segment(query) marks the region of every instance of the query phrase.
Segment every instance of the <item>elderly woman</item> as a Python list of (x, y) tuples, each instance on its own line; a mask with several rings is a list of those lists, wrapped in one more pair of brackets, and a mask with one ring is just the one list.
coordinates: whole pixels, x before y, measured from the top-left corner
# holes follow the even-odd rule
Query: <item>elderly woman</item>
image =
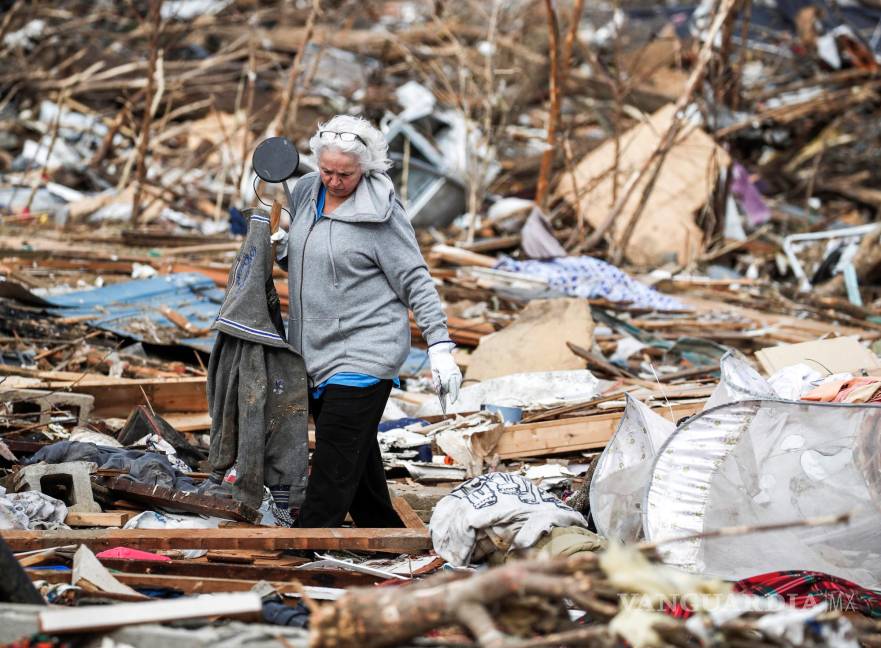
[(456, 399), (461, 380), (441, 303), (417, 243), (414, 231), (385, 171), (391, 166), (384, 137), (377, 129), (359, 117), (339, 115), (319, 127), (309, 143), (319, 170), (299, 178), (292, 192), (292, 216), (286, 244), (279, 245), (279, 263), (289, 271), (289, 342), (305, 359), (310, 388), (310, 408), (316, 427), (316, 445), (304, 503), (299, 513), (300, 527), (335, 527), (342, 524), (348, 512), (359, 527), (401, 527), (401, 521), (391, 503), (377, 440), (377, 429), (392, 387), (410, 349), (408, 309), (412, 311), (428, 348), (434, 384), (440, 398)]

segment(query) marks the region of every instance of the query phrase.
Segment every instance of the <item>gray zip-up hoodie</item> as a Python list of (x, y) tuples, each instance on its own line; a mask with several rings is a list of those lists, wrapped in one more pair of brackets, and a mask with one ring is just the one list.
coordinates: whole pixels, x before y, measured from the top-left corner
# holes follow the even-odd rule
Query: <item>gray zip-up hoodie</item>
[(311, 386), (317, 386), (338, 372), (358, 372), (386, 379), (395, 377), (411, 349), (408, 309), (412, 310), (427, 345), (449, 340), (445, 315), (410, 223), (387, 175), (375, 172), (364, 175), (352, 195), (336, 209), (315, 222), (317, 197), (321, 182), (317, 171), (299, 178), (292, 192), (294, 207), (286, 251), (278, 250), (279, 262), (289, 273), (289, 343), (304, 358)]

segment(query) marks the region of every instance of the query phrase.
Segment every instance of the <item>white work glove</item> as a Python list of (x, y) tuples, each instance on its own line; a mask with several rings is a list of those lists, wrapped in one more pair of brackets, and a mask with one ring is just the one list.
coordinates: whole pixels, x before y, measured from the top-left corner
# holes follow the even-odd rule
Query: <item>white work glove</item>
[(281, 261), (287, 257), (288, 253), (288, 231), (280, 228), (270, 236), (271, 243), (274, 247), (276, 260)]
[(434, 387), (441, 401), (441, 406), (445, 407), (444, 398), (449, 397), (449, 403), (453, 404), (457, 400), (462, 380), (462, 374), (452, 355), (452, 351), (455, 345), (451, 342), (448, 343), (439, 343), (429, 347), (428, 352)]
[(280, 228), (275, 232), (271, 235), (270, 240), (273, 243), (277, 243), (282, 242), (287, 243), (288, 236), (288, 232), (285, 230)]

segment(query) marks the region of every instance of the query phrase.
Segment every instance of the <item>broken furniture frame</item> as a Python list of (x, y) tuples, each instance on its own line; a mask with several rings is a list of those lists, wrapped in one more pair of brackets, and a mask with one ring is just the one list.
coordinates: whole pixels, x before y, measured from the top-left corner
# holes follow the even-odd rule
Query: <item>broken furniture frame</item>
[[(877, 228), (877, 224), (873, 223), (866, 225), (820, 232), (815, 232), (791, 235), (784, 238), (782, 247), (793, 272), (799, 281), (799, 291), (806, 292), (811, 289), (812, 285), (795, 253), (794, 244), (799, 242), (851, 237), (861, 237), (867, 235)], [(844, 268), (846, 284), (855, 283), (856, 280), (852, 263), (848, 262)], [(848, 281), (848, 273), (854, 274), (853, 278)], [(851, 298), (851, 288), (849, 287), (848, 292)]]

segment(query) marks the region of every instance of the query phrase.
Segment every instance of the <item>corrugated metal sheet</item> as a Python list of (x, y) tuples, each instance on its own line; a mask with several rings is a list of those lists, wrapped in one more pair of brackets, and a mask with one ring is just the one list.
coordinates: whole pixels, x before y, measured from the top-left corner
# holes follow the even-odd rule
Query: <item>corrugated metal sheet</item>
[(225, 292), (217, 287), (212, 279), (198, 273), (178, 273), (141, 280), (135, 280), (94, 289), (74, 292), (43, 298), (50, 307), (49, 313), (63, 317), (94, 316), (86, 321), (92, 326), (149, 344), (168, 346), (184, 345), (210, 353), (216, 335), (213, 331), (204, 336), (190, 337), (163, 314), (165, 308), (180, 314), (196, 329), (208, 329), (215, 320)]

